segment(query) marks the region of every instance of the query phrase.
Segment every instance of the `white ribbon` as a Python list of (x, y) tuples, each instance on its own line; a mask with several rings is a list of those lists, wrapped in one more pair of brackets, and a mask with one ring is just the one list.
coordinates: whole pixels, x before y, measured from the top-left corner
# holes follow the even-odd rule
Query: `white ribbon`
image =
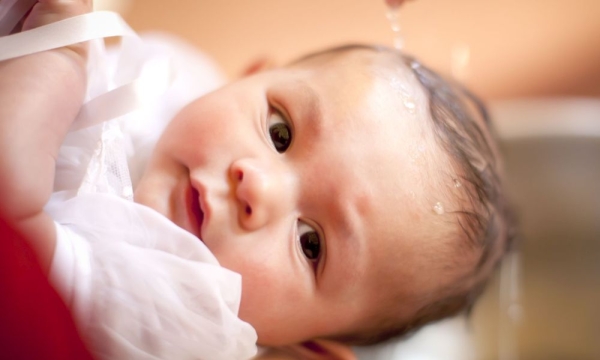
[(0, 37), (0, 61), (58, 48), (94, 39), (118, 36), (137, 36), (133, 30), (128, 26), (118, 14), (106, 11), (88, 13), (77, 16), (19, 33), (8, 36)]
[[(70, 130), (74, 131), (92, 126), (108, 120), (114, 119), (134, 111), (149, 101), (153, 101), (167, 90), (174, 78), (173, 68), (169, 64), (169, 71), (168, 78), (159, 83), (153, 82), (149, 84), (145, 76), (141, 73), (145, 60), (139, 52), (140, 46), (133, 46), (132, 42), (140, 41), (137, 35), (125, 22), (119, 14), (106, 11), (98, 11), (77, 16), (36, 28), (7, 36), (0, 37), (0, 61), (58, 48), (82, 42), (109, 37), (123, 37), (121, 44), (121, 59), (115, 78), (117, 87), (94, 98), (83, 105)], [(0, 16), (0, 26), (11, 27), (4, 25), (4, 21)], [(149, 87), (154, 91), (148, 92)]]

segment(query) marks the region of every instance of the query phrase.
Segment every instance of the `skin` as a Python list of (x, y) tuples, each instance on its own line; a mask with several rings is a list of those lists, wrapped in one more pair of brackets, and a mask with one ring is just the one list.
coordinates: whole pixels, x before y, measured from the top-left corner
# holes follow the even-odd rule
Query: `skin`
[[(48, 270), (54, 251), (56, 236), (52, 218), (42, 210), (51, 196), (54, 180), (55, 161), (60, 146), (68, 129), (82, 105), (85, 92), (86, 78), (87, 44), (83, 43), (0, 62), (0, 150), (3, 154), (0, 159), (0, 213), (22, 234), (28, 238), (44, 271)], [(91, 1), (41, 0), (29, 12), (20, 30), (24, 31), (91, 11)]]
[[(3, 200), (0, 204), (0, 214), (24, 235), (35, 251), (42, 269), (46, 272), (52, 259), (56, 240), (52, 219), (42, 210), (53, 189), (55, 161), (60, 146), (68, 129), (82, 104), (85, 92), (87, 45), (83, 43), (72, 46), (34, 54), (0, 63), (0, 149), (4, 155), (0, 158), (0, 196)], [(30, 29), (91, 11), (91, 1), (53, 0), (40, 0), (28, 14), (21, 27), (14, 32)], [(338, 344), (322, 341), (319, 348), (327, 350), (316, 353), (299, 346), (290, 347), (290, 351), (277, 353), (272, 351), (265, 355), (273, 359), (352, 359), (353, 355), (349, 349)]]
[[(433, 262), (440, 247), (430, 236), (439, 221), (430, 208), (431, 180), (436, 174), (431, 163), (413, 155), (417, 144), (432, 144), (423, 126), (427, 99), (420, 93), (415, 94), (418, 115), (405, 111), (392, 85), (366, 71), (371, 59), (367, 53), (361, 52), (342, 57), (314, 59), (291, 67), (249, 77), (194, 102), (175, 118), (161, 139), (145, 176), (136, 190), (136, 200), (159, 211), (181, 227), (199, 236), (224, 266), (242, 274), (244, 291), (239, 316), (256, 327), (262, 345), (297, 344), (305, 340), (330, 336), (360, 329), (393, 301), (399, 321), (410, 316), (424, 297), (458, 276)], [(86, 48), (84, 43), (0, 63), (0, 133), (3, 156), (0, 165), (1, 212), (29, 237), (45, 269), (50, 264), (56, 239), (52, 220), (42, 210), (51, 193), (57, 151), (84, 98)], [(40, 1), (23, 24), (25, 28), (33, 28), (91, 10), (89, 1)], [(285, 153), (278, 153), (271, 142), (268, 126), (283, 121), (290, 124), (294, 140)], [(308, 259), (299, 242), (299, 231), (319, 233), (320, 251), (318, 259)], [(200, 228), (194, 215), (191, 186), (198, 190), (204, 218)], [(432, 150), (425, 158), (438, 158), (434, 145), (425, 147)], [(341, 358), (350, 356), (344, 349), (331, 350)]]
[[(283, 345), (355, 331), (381, 312), (387, 302), (400, 303), (396, 312), (398, 319), (409, 317), (416, 309), (420, 299), (454, 278), (457, 274), (435, 265), (432, 237), (428, 235), (437, 222), (432, 210), (422, 205), (431, 185), (426, 160), (414, 160), (415, 144), (431, 141), (423, 130), (423, 110), (411, 115), (403, 106), (393, 86), (373, 76), (368, 69), (374, 55), (366, 50), (342, 56), (324, 56), (287, 68), (262, 73), (237, 82), (199, 99), (188, 106), (172, 121), (161, 138), (149, 165), (135, 192), (135, 200), (162, 213), (176, 224), (201, 238), (223, 266), (242, 274), (243, 284), (240, 318), (255, 326), (261, 345)], [(281, 122), (287, 123), (292, 131), (292, 141), (286, 152), (278, 153), (272, 142), (268, 127)], [(316, 232), (320, 239), (320, 254), (317, 260), (307, 258), (299, 237), (308, 232)], [(419, 110), (426, 109), (425, 96), (419, 91), (415, 96)], [(198, 201), (190, 200), (192, 188), (198, 190)], [(196, 202), (204, 212), (200, 220), (194, 214), (198, 212)]]
[(405, 0), (385, 0), (385, 2), (389, 7), (396, 8), (402, 5), (407, 1)]

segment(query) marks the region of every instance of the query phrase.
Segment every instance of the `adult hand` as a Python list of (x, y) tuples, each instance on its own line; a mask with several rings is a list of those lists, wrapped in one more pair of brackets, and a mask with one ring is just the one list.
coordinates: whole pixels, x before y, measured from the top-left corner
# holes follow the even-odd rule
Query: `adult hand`
[[(57, 157), (61, 145), (84, 100), (87, 80), (87, 47), (84, 42), (67, 47), (50, 50), (5, 60), (0, 63), (0, 159), (0, 212), (30, 241), (45, 272), (50, 268), (56, 240), (55, 224), (44, 209), (52, 193)], [(26, 31), (71, 17), (92, 11), (92, 0), (38, 0), (23, 22), (22, 30)], [(10, 36), (21, 36), (17, 33)]]
[[(39, 0), (29, 12), (24, 20), (22, 27), (22, 31), (28, 30), (52, 23), (82, 14), (88, 13), (93, 11), (93, 0)], [(85, 61), (87, 57), (87, 43), (79, 43), (66, 48), (72, 50), (80, 56), (82, 66), (85, 67)]]

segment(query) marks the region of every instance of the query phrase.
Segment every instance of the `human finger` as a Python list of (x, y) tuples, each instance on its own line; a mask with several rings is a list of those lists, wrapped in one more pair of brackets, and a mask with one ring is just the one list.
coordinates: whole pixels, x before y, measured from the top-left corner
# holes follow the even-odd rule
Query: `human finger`
[(385, 0), (385, 1), (387, 5), (388, 6), (392, 8), (396, 8), (404, 4), (407, 0)]

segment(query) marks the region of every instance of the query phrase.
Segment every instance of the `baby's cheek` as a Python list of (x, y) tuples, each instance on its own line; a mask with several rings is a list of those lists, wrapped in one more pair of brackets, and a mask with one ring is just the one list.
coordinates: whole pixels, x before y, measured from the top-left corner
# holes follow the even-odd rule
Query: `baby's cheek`
[(273, 334), (271, 333), (281, 317), (277, 310), (276, 302), (278, 297), (277, 293), (279, 289), (277, 283), (269, 282), (269, 278), (261, 275), (263, 271), (255, 269), (244, 268), (239, 270), (242, 276), (242, 294), (239, 313), (239, 317), (253, 326), (257, 332), (259, 337), (259, 342), (264, 342), (265, 339), (272, 339)]
[(262, 287), (245, 283), (242, 292), (242, 300), (240, 306), (239, 317), (253, 326), (258, 335), (258, 344), (268, 346), (274, 346), (290, 344), (297, 341), (293, 334), (294, 326), (293, 314), (297, 304), (295, 304), (291, 301), (282, 301), (278, 295), (272, 291), (273, 287)]

